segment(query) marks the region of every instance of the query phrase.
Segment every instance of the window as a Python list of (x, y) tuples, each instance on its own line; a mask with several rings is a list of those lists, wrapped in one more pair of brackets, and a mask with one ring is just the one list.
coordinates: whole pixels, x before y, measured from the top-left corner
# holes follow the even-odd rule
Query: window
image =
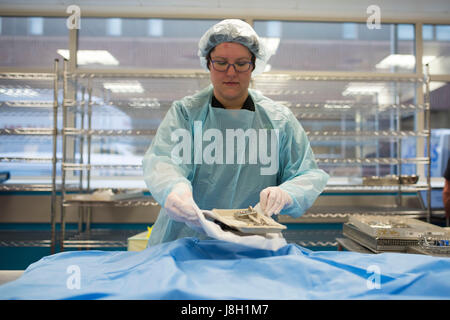
[(54, 59), (59, 57), (56, 50), (63, 49), (68, 49), (68, 31), (65, 18), (35, 17), (1, 17), (0, 25), (0, 67), (18, 67), (45, 68), (52, 69)]
[[(299, 70), (324, 71), (351, 71), (396, 72), (414, 72), (415, 68), (414, 51), (414, 26), (409, 24), (382, 24), (380, 29), (368, 29), (365, 23), (339, 23), (317, 22), (278, 22), (274, 29), (274, 21), (255, 21), (254, 26), (257, 33), (263, 37), (272, 38), (277, 37), (280, 43), (269, 61), (272, 71)], [(272, 30), (279, 31), (275, 34)]]
[(107, 20), (107, 29), (106, 27), (107, 35), (110, 36), (121, 36), (122, 32), (122, 20), (119, 18), (112, 18)]
[(436, 26), (436, 39), (439, 41), (450, 41), (450, 26), (442, 25), (438, 26)]
[(345, 39), (357, 39), (358, 37), (358, 25), (355, 23), (343, 23), (342, 26), (342, 38)]
[(44, 22), (42, 17), (32, 17), (28, 19), (28, 33), (31, 35), (43, 35), (43, 22)]
[[(116, 19), (94, 18), (84, 18), (79, 33), (79, 54), (89, 54), (92, 58), (87, 60), (79, 59), (78, 63), (80, 68), (143, 68), (166, 69), (202, 69), (197, 55), (198, 47), (198, 41), (208, 28), (220, 20), (149, 19)], [(91, 55), (108, 55), (110, 63), (99, 63), (105, 59), (94, 59)]]
[(424, 64), (429, 63), (429, 68), (430, 74), (440, 75), (445, 74), (450, 74), (450, 25), (423, 25), (424, 43), (423, 49), (424, 53), (424, 58), (426, 57), (428, 61), (424, 61)]
[(398, 39), (401, 40), (414, 40), (415, 37), (414, 32), (414, 27), (413, 25), (403, 24), (399, 24), (397, 28), (398, 35)]
[(163, 36), (163, 20), (161, 19), (149, 19), (148, 22), (148, 35), (152, 37), (159, 37)]

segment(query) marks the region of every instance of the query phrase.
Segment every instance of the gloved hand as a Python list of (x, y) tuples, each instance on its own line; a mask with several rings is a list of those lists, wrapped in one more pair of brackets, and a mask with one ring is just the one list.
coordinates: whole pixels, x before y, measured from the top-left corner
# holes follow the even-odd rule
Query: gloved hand
[(189, 187), (184, 183), (177, 183), (167, 197), (164, 207), (169, 217), (175, 221), (187, 223), (196, 226), (200, 226), (199, 219), (195, 208), (199, 209), (198, 208), (193, 198), (192, 193)]
[(282, 209), (292, 204), (293, 201), (290, 195), (285, 191), (279, 187), (267, 187), (260, 192), (260, 206), (266, 216), (270, 217), (274, 214), (279, 214)]

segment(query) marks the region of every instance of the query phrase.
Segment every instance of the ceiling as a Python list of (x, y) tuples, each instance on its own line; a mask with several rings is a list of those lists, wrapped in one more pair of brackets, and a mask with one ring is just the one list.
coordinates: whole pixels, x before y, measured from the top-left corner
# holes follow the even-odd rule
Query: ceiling
[(216, 18), (225, 17), (252, 18), (293, 19), (323, 19), (366, 21), (372, 12), (367, 13), (367, 8), (375, 3), (380, 9), (381, 21), (389, 22), (393, 20), (400, 21), (450, 23), (450, 0), (395, 0), (317, 0), (313, 1), (303, 0), (210, 0), (92, 0), (0, 0), (0, 9), (1, 15), (66, 15), (66, 8), (70, 5), (79, 5), (82, 16), (119, 16), (142, 17), (207, 17)]

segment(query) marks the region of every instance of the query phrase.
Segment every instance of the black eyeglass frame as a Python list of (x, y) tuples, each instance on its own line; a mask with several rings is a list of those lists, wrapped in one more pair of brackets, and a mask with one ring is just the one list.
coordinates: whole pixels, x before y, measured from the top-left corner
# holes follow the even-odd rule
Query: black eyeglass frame
[[(214, 70), (218, 72), (227, 72), (232, 65), (236, 73), (243, 73), (248, 72), (251, 68), (253, 64), (254, 63), (250, 61), (242, 62), (237, 62), (239, 63), (243, 63), (248, 64), (248, 69), (244, 71), (239, 71), (236, 66), (237, 63), (232, 64), (224, 61), (217, 60), (213, 60), (211, 59), (210, 61), (212, 65)], [(215, 62), (227, 63), (227, 66), (225, 70), (217, 70), (215, 66)]]

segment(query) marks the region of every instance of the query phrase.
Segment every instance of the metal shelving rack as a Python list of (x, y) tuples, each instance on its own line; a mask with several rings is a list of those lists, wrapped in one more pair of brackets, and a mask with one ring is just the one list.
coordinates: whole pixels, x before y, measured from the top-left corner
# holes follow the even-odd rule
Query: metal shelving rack
[[(332, 145), (339, 141), (345, 145), (357, 148), (370, 139), (378, 141), (382, 139), (396, 141), (395, 157), (379, 157), (377, 146), (376, 156), (371, 158), (360, 156), (350, 157), (345, 154), (335, 157), (315, 157), (319, 167), (334, 166), (370, 166), (377, 169), (382, 166), (395, 166), (397, 171), (397, 176), (401, 176), (403, 165), (416, 164), (416, 171), (421, 165), (428, 176), (418, 184), (408, 185), (382, 185), (378, 186), (364, 185), (363, 176), (359, 177), (359, 182), (350, 184), (330, 184), (324, 189), (324, 194), (339, 195), (347, 200), (342, 201), (343, 205), (325, 200), (309, 209), (302, 217), (295, 219), (285, 216), (278, 217), (280, 223), (315, 223), (314, 231), (305, 226), (282, 233), (289, 242), (295, 242), (300, 245), (315, 248), (338, 247), (338, 239), (342, 237), (342, 230), (330, 228), (327, 224), (346, 223), (351, 215), (398, 215), (415, 218), (426, 218), (429, 223), (431, 216), (430, 145), (431, 132), (430, 121), (429, 77), (422, 77), (416, 74), (387, 75), (367, 74), (356, 76), (354, 72), (347, 75), (335, 73), (323, 73), (316, 76), (309, 73), (291, 73), (279, 75), (265, 74), (255, 79), (256, 87), (266, 95), (274, 94), (273, 99), (283, 95), (292, 97), (283, 99), (282, 103), (291, 109), (302, 125), (304, 120), (331, 121), (338, 119), (353, 119), (355, 125), (349, 130), (338, 130), (326, 128), (317, 131), (314, 126), (305, 132), (312, 144)], [(340, 108), (329, 108), (326, 103), (315, 101), (296, 101), (295, 94), (308, 93), (308, 85), (305, 89), (302, 82), (327, 83), (332, 88), (333, 83), (352, 82), (386, 82), (396, 84), (413, 84), (416, 94), (424, 88), (417, 87), (425, 85), (425, 92), (423, 104), (401, 103), (398, 95), (393, 103), (380, 104), (355, 101), (337, 106)], [(379, 128), (378, 124), (368, 130), (358, 126), (356, 122), (357, 115), (362, 119), (374, 113), (378, 115), (379, 111), (389, 113), (393, 123), (388, 130)], [(402, 139), (414, 139), (417, 143), (421, 138), (428, 150), (423, 156), (419, 153), (414, 157), (402, 159), (401, 154)], [(416, 131), (403, 130), (401, 126), (402, 115), (414, 113), (421, 129)], [(426, 191), (427, 204), (423, 203), (419, 193)], [(389, 207), (383, 205), (384, 200), (389, 203)], [(293, 83), (285, 86), (284, 83)], [(313, 84), (310, 88), (316, 88)]]
[[(388, 138), (396, 141), (397, 147), (396, 151), (397, 157), (375, 157), (371, 158), (359, 157), (316, 158), (318, 165), (322, 165), (375, 166), (384, 165), (397, 166), (397, 176), (402, 176), (402, 165), (407, 164), (425, 165), (427, 176), (426, 181), (419, 184), (407, 185), (373, 186), (361, 184), (345, 185), (328, 185), (324, 192), (331, 192), (355, 194), (362, 193), (380, 194), (385, 193), (396, 194), (397, 208), (383, 209), (376, 206), (342, 210), (326, 206), (315, 210), (310, 210), (301, 217), (304, 221), (324, 222), (345, 222), (351, 214), (393, 215), (397, 214), (413, 217), (427, 218), (428, 223), (432, 216), (431, 205), (431, 193), (430, 170), (431, 166), (430, 151), (431, 128), (430, 123), (430, 111), (429, 76), (422, 77), (415, 75), (366, 75), (358, 77), (351, 75), (317, 75), (288, 73), (281, 75), (264, 74), (255, 80), (263, 88), (268, 85), (266, 91), (262, 90), (264, 94), (276, 93), (284, 90), (279, 88), (272, 89), (273, 84), (280, 80), (283, 83), (299, 81), (337, 82), (346, 81), (408, 83), (417, 85), (425, 85), (424, 104), (399, 103), (398, 96), (394, 104), (356, 103), (344, 104), (339, 108), (333, 109), (327, 108), (326, 103), (308, 102), (302, 102), (298, 103), (290, 101), (283, 102), (300, 119), (318, 119), (323, 120), (334, 119), (343, 115), (353, 115), (357, 113), (363, 118), (365, 114), (378, 110), (389, 111), (394, 119), (395, 128), (388, 130), (354, 130), (350, 131), (316, 130), (306, 131), (311, 142), (342, 141), (354, 141), (354, 145), (358, 146), (364, 143), (367, 138), (378, 139)], [(410, 137), (416, 139), (424, 139), (427, 150), (426, 156), (402, 159), (401, 154), (402, 139)], [(406, 112), (423, 113), (423, 130), (417, 131), (401, 130), (401, 116)], [(426, 190), (428, 202), (421, 209), (413, 208), (402, 208), (402, 194), (407, 193), (416, 193)], [(293, 219), (282, 217), (280, 221), (288, 222)], [(292, 86), (287, 89), (288, 94), (293, 92)]]
[(51, 247), (51, 253), (55, 253), (56, 239), (56, 176), (57, 154), (57, 143), (58, 127), (57, 123), (58, 103), (58, 58), (54, 62), (53, 72), (49, 73), (0, 73), (0, 80), (36, 82), (40, 81), (52, 83), (53, 91), (53, 101), (10, 101), (2, 102), (0, 107), (43, 108), (51, 108), (53, 115), (53, 128), (28, 128), (0, 129), (0, 135), (13, 135), (52, 136), (52, 158), (22, 157), (1, 157), (0, 162), (12, 162), (29, 163), (44, 162), (52, 164), (51, 184), (7, 184), (9, 183), (0, 184), (0, 191), (6, 192), (25, 191), (42, 191), (51, 192), (51, 200), (50, 219), (51, 231), (25, 230), (4, 230), (0, 231), (0, 246), (17, 247)]
[[(61, 205), (61, 224), (60, 247), (62, 251), (66, 248), (115, 248), (126, 247), (128, 238), (143, 230), (129, 230), (91, 229), (92, 209), (96, 207), (119, 207), (123, 208), (157, 206), (159, 205), (150, 197), (145, 196), (128, 200), (94, 201), (73, 200), (67, 197), (68, 193), (83, 194), (89, 194), (94, 191), (91, 185), (91, 171), (99, 169), (141, 169), (141, 165), (119, 164), (91, 164), (91, 137), (96, 136), (150, 136), (155, 134), (157, 130), (92, 129), (92, 109), (106, 106), (106, 104), (94, 102), (92, 98), (93, 85), (91, 81), (97, 77), (109, 76), (116, 77), (145, 77), (145, 75), (129, 75), (109, 73), (105, 74), (68, 73), (68, 61), (64, 61), (64, 86), (62, 143), (63, 153), (61, 166), (62, 172)], [(74, 231), (66, 230), (66, 210), (70, 207), (78, 207), (78, 230)], [(76, 139), (79, 149), (74, 151), (80, 155), (76, 162), (68, 160), (68, 154), (74, 149), (74, 145), (69, 145), (68, 137)], [(67, 183), (67, 179), (71, 172), (74, 179), (73, 173), (78, 173), (77, 183), (71, 185)], [(73, 118), (77, 112), (80, 119), (87, 118), (87, 128), (84, 127), (85, 120), (77, 121), (80, 125), (78, 128)], [(84, 147), (87, 147), (87, 159), (83, 159)], [(78, 89), (82, 92), (80, 100), (76, 98)], [(77, 107), (81, 110), (73, 112), (69, 109)], [(83, 99), (87, 93), (87, 100)], [(126, 107), (133, 107), (126, 103)], [(84, 81), (81, 85), (78, 81)]]

